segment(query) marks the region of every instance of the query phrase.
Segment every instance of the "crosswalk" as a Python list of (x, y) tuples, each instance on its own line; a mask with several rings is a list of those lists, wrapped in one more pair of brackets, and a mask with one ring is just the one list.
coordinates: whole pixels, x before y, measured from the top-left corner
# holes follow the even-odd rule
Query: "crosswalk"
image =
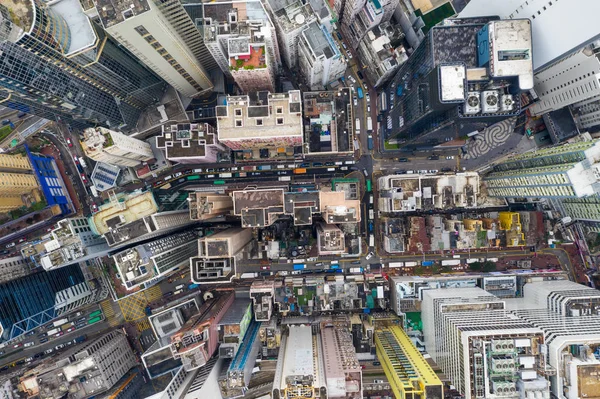
[(136, 326), (137, 328), (140, 333), (151, 328), (149, 321), (146, 319), (143, 320), (138, 322), (137, 321)]
[(110, 326), (115, 326), (121, 323), (115, 312), (110, 299), (107, 299), (99, 303), (101, 307), (104, 315), (106, 319)]

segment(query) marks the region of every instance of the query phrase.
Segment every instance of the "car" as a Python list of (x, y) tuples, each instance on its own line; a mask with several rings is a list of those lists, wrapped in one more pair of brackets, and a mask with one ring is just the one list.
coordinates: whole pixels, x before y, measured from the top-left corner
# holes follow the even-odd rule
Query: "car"
[(227, 172), (228, 170), (228, 168), (222, 167), (223, 168), (219, 168), (218, 171), (221, 172)]
[(375, 366), (379, 366), (382, 364), (378, 361), (374, 361), (373, 364)]
[(73, 327), (70, 327), (70, 328), (65, 331), (67, 332), (71, 332), (75, 330), (77, 328)]
[(339, 33), (341, 32), (336, 32), (336, 35), (340, 41), (343, 40), (342, 37), (343, 36)]
[(25, 242), (27, 239), (27, 237), (23, 237), (19, 239), (18, 242), (19, 243)]
[(10, 119), (6, 119), (2, 121), (2, 125), (5, 126), (11, 124), (11, 120)]
[(18, 361), (14, 364), (17, 365), (21, 365), (25, 364), (25, 360), (23, 359), (22, 359)]
[(63, 335), (65, 333), (62, 331), (60, 331), (53, 336), (55, 337), (59, 337)]
[(341, 169), (340, 170), (344, 171), (348, 170), (348, 167), (347, 166), (343, 166), (339, 168)]
[(313, 165), (313, 167), (322, 167), (323, 165), (323, 163), (319, 162), (314, 162)]
[(58, 351), (59, 350), (65, 347), (65, 344), (60, 344), (56, 346), (55, 347), (54, 349)]
[(356, 79), (351, 75), (348, 75), (348, 80), (349, 80), (354, 83), (356, 83)]
[(177, 172), (174, 176), (174, 178), (178, 178), (178, 177), (182, 176), (183, 173), (181, 172)]
[(24, 345), (21, 343), (17, 343), (13, 345), (13, 348), (16, 348), (14, 349), (22, 347)]
[(262, 266), (261, 269), (264, 270), (269, 270), (272, 268), (269, 266)]
[(357, 71), (357, 76), (362, 80), (364, 80), (364, 76), (361, 71)]
[(32, 340), (31, 342), (28, 342), (24, 344), (24, 347), (30, 347), (34, 345), (35, 344)]
[(346, 50), (346, 55), (347, 55), (349, 59), (352, 59), (353, 58), (351, 52), (348, 50)]
[(446, 159), (448, 160), (452, 160), (456, 157), (452, 156), (447, 156)]
[(303, 162), (305, 163), (301, 163), (300, 166), (302, 168), (310, 167), (312, 165), (308, 162)]
[(431, 155), (426, 159), (431, 160), (439, 160), (439, 156), (437, 155)]
[(171, 291), (165, 293), (164, 292), (163, 297), (169, 297), (173, 295), (173, 292)]
[(33, 357), (29, 357), (25, 359), (25, 362), (30, 362), (34, 360), (34, 359)]
[(14, 243), (10, 243), (6, 245), (6, 248), (10, 248), (15, 247), (16, 243), (12, 242)]
[(357, 99), (355, 96), (353, 100), (353, 104), (356, 108), (358, 104)]
[(365, 97), (368, 104), (370, 101), (370, 95), (367, 93), (366, 92)]
[(342, 41), (342, 45), (345, 50), (347, 50), (347, 45), (343, 42)]
[(374, 253), (373, 252), (369, 252), (366, 257), (365, 259), (367, 260), (371, 259), (374, 255)]
[(44, 354), (49, 354), (53, 352), (54, 350), (51, 348), (50, 348), (46, 350), (45, 349)]
[(66, 346), (70, 346), (75, 344), (76, 343), (74, 339), (73, 341), (68, 341), (64, 343)]
[(79, 160), (78, 160), (77, 156), (73, 156), (73, 157), (75, 164), (79, 164)]
[(370, 176), (368, 175), (368, 171), (365, 169), (363, 169), (363, 172), (365, 176), (366, 177)]
[(23, 112), (19, 112), (17, 116), (19, 117), (17, 118), (22, 118), (26, 116), (27, 115), (28, 115), (27, 113), (22, 111)]
[(208, 168), (204, 171), (207, 173), (211, 173), (215, 172), (215, 169), (213, 168)]
[(33, 356), (35, 359), (40, 358), (44, 356), (44, 353), (42, 352), (38, 352), (40, 353), (37, 353)]
[(326, 161), (325, 166), (334, 166), (335, 164), (335, 162), (327, 162)]
[(91, 206), (92, 211), (94, 212), (98, 212), (98, 208), (96, 204), (94, 203), (92, 203)]
[(0, 351), (0, 355), (4, 355), (6, 353), (4, 351)]
[(70, 138), (67, 138), (66, 141), (69, 147), (73, 147), (73, 144)]
[(432, 174), (438, 173), (438, 170), (429, 170), (428, 173), (434, 173)]
[(370, 105), (367, 105), (367, 112), (370, 113), (371, 111)]
[(38, 341), (41, 343), (45, 343), (48, 342), (48, 338), (46, 337), (42, 338)]
[(441, 169), (441, 172), (451, 172), (452, 170), (452, 168), (446, 167), (445, 167)]
[(402, 162), (409, 162), (409, 159), (405, 157), (402, 157), (397, 159), (399, 160), (397, 161)]
[(80, 175), (83, 182), (86, 183), (87, 183), (87, 179), (85, 175), (86, 174), (81, 173)]

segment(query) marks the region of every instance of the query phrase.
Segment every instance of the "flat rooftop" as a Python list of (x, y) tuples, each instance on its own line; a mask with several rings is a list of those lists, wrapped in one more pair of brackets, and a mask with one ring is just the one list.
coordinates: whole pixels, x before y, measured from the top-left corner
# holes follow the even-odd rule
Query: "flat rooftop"
[(332, 45), (332, 44), (320, 26), (320, 24), (315, 21), (309, 24), (307, 29), (303, 31), (303, 35), (317, 58), (323, 56), (327, 59), (329, 59), (336, 55), (336, 51)]
[(139, 220), (147, 216), (152, 215), (158, 211), (158, 207), (151, 192), (140, 193), (138, 192), (127, 195), (117, 197), (117, 202), (101, 205), (98, 212), (92, 215), (91, 219), (93, 223), (92, 224), (98, 235), (105, 235), (109, 230), (109, 225), (120, 218), (120, 223), (124, 224)]
[(8, 8), (14, 17), (13, 23), (22, 29), (27, 32), (31, 29), (33, 21), (33, 9), (31, 4), (33, 0), (2, 0), (2, 5)]
[(90, 19), (84, 14), (81, 3), (77, 0), (54, 0), (49, 7), (50, 10), (62, 17), (65, 21), (69, 30), (70, 36), (70, 44), (68, 49), (64, 49), (67, 55), (71, 55), (84, 49), (91, 47), (96, 43), (97, 39), (96, 35), (92, 27)]
[(108, 28), (112, 26), (150, 10), (150, 6), (148, 0), (96, 0), (96, 8), (104, 28)]

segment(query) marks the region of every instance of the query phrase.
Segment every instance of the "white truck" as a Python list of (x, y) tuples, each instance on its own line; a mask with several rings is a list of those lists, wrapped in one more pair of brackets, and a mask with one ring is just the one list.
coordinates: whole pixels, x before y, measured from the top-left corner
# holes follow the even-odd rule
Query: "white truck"
[(388, 265), (389, 268), (397, 268), (402, 267), (404, 266), (404, 262), (390, 262)]
[(413, 267), (418, 266), (418, 262), (414, 261), (406, 261), (408, 262), (404, 262), (404, 266), (407, 267)]
[(368, 117), (367, 118), (367, 131), (368, 133), (372, 133), (373, 128), (372, 119), (370, 116)]
[(68, 322), (68, 318), (63, 318), (53, 322), (53, 326), (56, 327), (58, 327)]
[(360, 134), (360, 119), (358, 118), (356, 118), (355, 123), (355, 134)]
[(87, 167), (86, 162), (85, 163), (84, 157), (79, 157), (78, 160), (79, 158), (79, 162), (83, 168), (86, 168)]
[(449, 266), (460, 265), (461, 261), (460, 259), (453, 259), (449, 260), (442, 260), (441, 263), (442, 266)]

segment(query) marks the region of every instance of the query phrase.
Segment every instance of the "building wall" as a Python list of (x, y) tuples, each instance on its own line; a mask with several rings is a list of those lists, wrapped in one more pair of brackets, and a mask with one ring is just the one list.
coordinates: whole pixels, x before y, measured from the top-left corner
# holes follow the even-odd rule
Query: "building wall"
[(8, 171), (14, 171), (18, 170), (23, 171), (31, 171), (32, 167), (30, 162), (28, 158), (24, 155), (18, 155), (0, 154), (0, 169), (8, 169)]
[[(149, 2), (151, 10), (135, 16), (105, 29), (121, 44), (135, 55), (147, 66), (185, 96), (192, 97), (199, 95), (203, 91), (212, 87), (212, 83), (185, 41), (177, 34), (177, 30), (168, 19), (150, 0)], [(156, 41), (166, 52), (163, 56), (150, 44)], [(174, 59), (178, 68), (171, 65), (167, 60), (168, 55)]]
[(0, 259), (0, 283), (6, 282), (26, 275), (30, 272), (30, 269), (27, 260), (20, 256), (12, 256), (4, 259)]

